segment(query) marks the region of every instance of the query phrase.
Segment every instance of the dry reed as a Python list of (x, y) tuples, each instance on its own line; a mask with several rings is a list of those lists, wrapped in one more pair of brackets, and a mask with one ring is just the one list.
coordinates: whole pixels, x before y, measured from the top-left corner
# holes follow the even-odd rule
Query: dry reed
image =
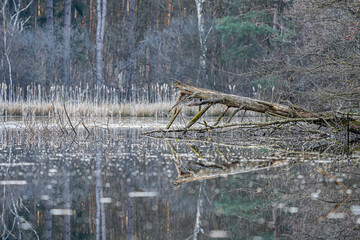
[[(64, 103), (69, 116), (74, 117), (167, 117), (171, 115), (170, 109), (176, 103), (176, 91), (170, 86), (165, 84), (161, 85), (157, 84), (148, 88), (140, 88), (132, 87), (131, 96), (126, 96), (124, 89), (117, 89), (104, 87), (91, 91), (88, 86), (84, 87), (80, 86), (66, 88), (63, 86), (52, 86), (48, 92), (39, 85), (34, 84), (26, 88), (26, 90), (3, 83), (0, 86), (0, 116), (53, 116), (64, 109)], [(218, 116), (225, 109), (219, 105), (211, 108), (206, 115), (209, 116)], [(198, 109), (193, 107), (184, 107), (182, 111), (181, 115), (186, 116), (191, 116), (195, 115)]]

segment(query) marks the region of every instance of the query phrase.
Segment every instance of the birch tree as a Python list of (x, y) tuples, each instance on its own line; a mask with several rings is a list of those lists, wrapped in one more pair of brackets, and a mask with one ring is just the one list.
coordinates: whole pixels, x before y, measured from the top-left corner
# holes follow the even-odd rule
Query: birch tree
[(54, 18), (53, 13), (54, 7), (53, 0), (46, 0), (46, 26), (51, 36), (52, 34), (53, 36), (54, 24)]
[(209, 85), (209, 80), (207, 68), (207, 64), (206, 53), (207, 52), (206, 41), (205, 27), (204, 18), (204, 8), (203, 10), (205, 0), (195, 0), (197, 13), (198, 25), (199, 36), (200, 46), (200, 60), (199, 64), (200, 64), (199, 74), (196, 85), (197, 85), (198, 87), (200, 78), (203, 82), (203, 86), (207, 88), (211, 88), (210, 83)]
[(103, 82), (103, 59), (104, 37), (105, 30), (106, 12), (106, 8), (107, 0), (97, 0), (97, 19), (96, 40), (96, 83), (99, 90)]

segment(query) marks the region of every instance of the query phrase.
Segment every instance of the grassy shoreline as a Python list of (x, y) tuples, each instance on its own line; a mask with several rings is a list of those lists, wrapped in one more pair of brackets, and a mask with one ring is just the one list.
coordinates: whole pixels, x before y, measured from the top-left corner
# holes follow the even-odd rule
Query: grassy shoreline
[[(170, 111), (176, 102), (177, 96), (177, 92), (171, 85), (163, 84), (155, 84), (149, 88), (132, 86), (131, 94), (127, 98), (125, 89), (118, 90), (104, 86), (100, 89), (90, 90), (88, 86), (81, 86), (67, 87), (59, 85), (53, 85), (48, 92), (41, 85), (31, 84), (25, 89), (3, 83), (0, 83), (0, 116), (4, 117), (19, 116), (27, 117), (32, 116), (52, 116), (66, 112), (71, 117), (169, 117), (173, 114)], [(218, 116), (226, 109), (222, 106), (218, 105), (210, 108), (205, 116)], [(182, 116), (193, 116), (198, 112), (198, 107), (190, 107), (184, 106), (181, 113)], [(122, 99), (131, 99), (130, 102), (122, 102)]]

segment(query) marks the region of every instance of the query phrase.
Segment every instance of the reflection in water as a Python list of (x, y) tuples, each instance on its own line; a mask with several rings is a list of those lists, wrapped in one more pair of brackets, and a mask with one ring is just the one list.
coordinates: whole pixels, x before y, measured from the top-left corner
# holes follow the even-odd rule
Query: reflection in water
[[(45, 195), (42, 196), (42, 200), (44, 201), (45, 207), (45, 239), (47, 240), (51, 240), (52, 238), (52, 222), (53, 220), (52, 215), (56, 215), (52, 212), (53, 202), (53, 188), (51, 184), (43, 186), (45, 187)], [(51, 169), (50, 163), (51, 165), (50, 161), (48, 161), (44, 164), (46, 164), (46, 168), (49, 169), (49, 174)], [(55, 169), (51, 171), (54, 172), (58, 172)], [(48, 178), (49, 182), (51, 178), (49, 176)]]
[(56, 138), (49, 136), (33, 136), (30, 140), (22, 129), (1, 129), (0, 134), (0, 212), (0, 233), (2, 239), (142, 239), (270, 239), (274, 238), (287, 239), (332, 239), (357, 238), (359, 231), (359, 180), (360, 172), (358, 166), (352, 162), (334, 161), (328, 156), (303, 152), (286, 152), (261, 146), (217, 143), (200, 141), (176, 140), (159, 140), (141, 136), (141, 132), (136, 129), (112, 129), (100, 130), (86, 139), (87, 133), (78, 132), (78, 139)]
[[(65, 156), (64, 162), (63, 173), (63, 188), (62, 192), (63, 200), (63, 204), (65, 213), (71, 211), (71, 205), (70, 186), (69, 166), (69, 160), (64, 150), (63, 151), (63, 156)], [(70, 232), (71, 228), (70, 219), (70, 214), (65, 214), (63, 215), (64, 221), (64, 239), (67, 240), (71, 239)]]
[(102, 183), (102, 159), (103, 147), (101, 142), (98, 142), (96, 148), (96, 160), (95, 158), (96, 164), (95, 172), (96, 184), (96, 235), (96, 239), (98, 240), (101, 238), (104, 240), (106, 239), (106, 222), (104, 206), (103, 184)]
[(201, 214), (203, 211), (203, 203), (202, 196), (203, 186), (205, 183), (205, 181), (204, 181), (200, 183), (199, 193), (198, 198), (197, 205), (196, 222), (195, 220), (194, 234), (193, 239), (196, 240), (199, 232), (201, 231), (203, 232), (201, 228), (201, 222), (200, 217), (201, 219)]

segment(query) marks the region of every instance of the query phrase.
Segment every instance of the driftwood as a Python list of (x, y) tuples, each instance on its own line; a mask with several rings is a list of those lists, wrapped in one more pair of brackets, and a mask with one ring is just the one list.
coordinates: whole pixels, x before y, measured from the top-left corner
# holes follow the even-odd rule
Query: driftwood
[[(256, 99), (229, 94), (195, 87), (176, 81), (174, 86), (179, 92), (179, 96), (178, 101), (173, 108), (174, 112), (173, 116), (165, 129), (146, 132), (149, 134), (154, 132), (193, 131), (202, 131), (211, 129), (252, 126), (255, 125), (260, 128), (262, 124), (267, 127), (270, 124), (280, 124), (292, 122), (304, 122), (313, 123), (337, 129), (343, 129), (353, 133), (360, 134), (360, 125), (359, 116), (357, 115), (346, 113), (330, 113), (328, 112), (318, 113), (306, 110), (296, 106), (273, 103)], [(277, 120), (270, 123), (260, 123), (261, 124), (248, 123), (240, 125), (232, 124), (228, 123), (239, 110), (258, 112), (284, 119)], [(190, 106), (200, 106), (205, 105), (183, 129), (169, 129), (181, 110), (184, 103)], [(219, 116), (215, 124), (211, 126), (205, 124), (203, 128), (190, 129), (206, 112), (209, 108), (216, 104), (220, 104), (226, 106), (226, 110)], [(230, 108), (234, 108), (235, 110), (227, 123), (221, 126), (217, 126), (218, 124), (225, 114)]]

